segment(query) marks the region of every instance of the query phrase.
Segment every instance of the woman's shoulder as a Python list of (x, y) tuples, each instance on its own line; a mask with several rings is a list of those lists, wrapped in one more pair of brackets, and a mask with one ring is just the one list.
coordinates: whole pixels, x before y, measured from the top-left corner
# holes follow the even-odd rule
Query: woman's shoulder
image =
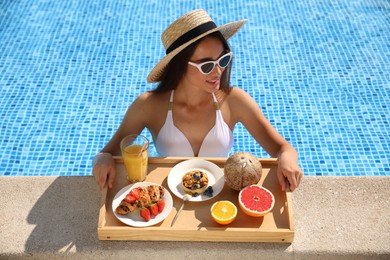
[(240, 88), (236, 87), (231, 87), (231, 89), (228, 95), (226, 95), (226, 99), (227, 103), (236, 105), (235, 104), (247, 101), (249, 99), (251, 99), (250, 95), (244, 90)]
[(245, 107), (253, 100), (248, 93), (244, 90), (240, 88), (236, 87), (231, 87), (228, 93), (220, 91), (217, 95), (217, 99), (220, 107), (223, 110), (227, 108), (230, 111), (236, 111), (238, 106), (239, 107)]
[(136, 100), (139, 102), (151, 104), (154, 104), (162, 102), (166, 102), (167, 98), (169, 101), (169, 93), (166, 92), (162, 93), (158, 93), (151, 91), (147, 91), (138, 96)]
[(230, 95), (231, 94), (234, 96), (245, 94), (246, 94), (248, 93), (244, 90), (240, 88), (236, 87), (231, 87)]
[(134, 115), (134, 113), (141, 115), (142, 114), (147, 122), (149, 119), (154, 118), (161, 113), (162, 116), (165, 110), (166, 111), (168, 107), (169, 99), (169, 94), (163, 93), (156, 93), (151, 91), (147, 91), (139, 95), (131, 104), (129, 108), (130, 114)]

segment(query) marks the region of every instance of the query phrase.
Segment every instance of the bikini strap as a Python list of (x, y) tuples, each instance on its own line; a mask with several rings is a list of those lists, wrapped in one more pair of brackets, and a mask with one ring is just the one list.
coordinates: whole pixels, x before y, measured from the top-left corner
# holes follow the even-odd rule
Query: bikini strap
[(219, 106), (218, 102), (214, 93), (212, 93), (212, 95), (214, 103), (215, 110), (219, 110)]
[(168, 110), (172, 111), (173, 109), (173, 102), (174, 90), (171, 91), (170, 100), (168, 106)]

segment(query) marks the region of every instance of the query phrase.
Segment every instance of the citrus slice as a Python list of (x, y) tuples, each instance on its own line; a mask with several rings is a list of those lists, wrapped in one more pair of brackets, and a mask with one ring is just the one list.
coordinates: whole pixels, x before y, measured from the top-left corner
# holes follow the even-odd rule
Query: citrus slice
[(237, 214), (237, 208), (232, 202), (228, 201), (224, 200), (226, 201), (218, 201), (213, 204), (210, 210), (213, 219), (218, 223), (224, 225), (231, 223), (236, 218)]
[(261, 186), (257, 185), (252, 185), (245, 188), (240, 191), (238, 199), (240, 208), (242, 209), (244, 213), (250, 216), (256, 217), (260, 217), (266, 214), (271, 211), (274, 206), (275, 200), (273, 194), (267, 189)]

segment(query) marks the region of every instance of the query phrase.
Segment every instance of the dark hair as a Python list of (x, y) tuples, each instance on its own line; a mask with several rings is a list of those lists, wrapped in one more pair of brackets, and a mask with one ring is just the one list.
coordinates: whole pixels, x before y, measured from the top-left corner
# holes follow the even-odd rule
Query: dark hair
[[(186, 72), (188, 66), (188, 62), (193, 54), (196, 48), (202, 40), (208, 37), (215, 37), (221, 41), (226, 51), (230, 51), (230, 48), (226, 40), (221, 33), (217, 31), (198, 40), (187, 47), (175, 56), (168, 64), (161, 77), (161, 81), (153, 91), (157, 93), (162, 93), (176, 88)], [(221, 79), (220, 89), (224, 92), (228, 94), (231, 90), (230, 85), (230, 74), (232, 65), (232, 61), (228, 66), (222, 74)]]

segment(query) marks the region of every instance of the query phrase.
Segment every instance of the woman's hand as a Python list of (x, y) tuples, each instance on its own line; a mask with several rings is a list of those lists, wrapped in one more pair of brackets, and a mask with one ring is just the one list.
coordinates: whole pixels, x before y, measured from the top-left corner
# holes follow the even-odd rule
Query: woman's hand
[(106, 184), (108, 184), (108, 188), (112, 188), (113, 183), (115, 179), (116, 171), (115, 163), (113, 158), (111, 154), (109, 153), (98, 153), (95, 157), (92, 164), (93, 168), (93, 174), (95, 178), (97, 184), (101, 192), (106, 186)]
[(285, 191), (288, 184), (289, 184), (290, 190), (293, 191), (300, 185), (303, 175), (302, 171), (298, 165), (297, 161), (294, 157), (296, 156), (291, 155), (287, 152), (283, 153), (281, 153), (279, 157), (279, 165), (277, 169), (277, 177), (282, 189), (282, 191)]

